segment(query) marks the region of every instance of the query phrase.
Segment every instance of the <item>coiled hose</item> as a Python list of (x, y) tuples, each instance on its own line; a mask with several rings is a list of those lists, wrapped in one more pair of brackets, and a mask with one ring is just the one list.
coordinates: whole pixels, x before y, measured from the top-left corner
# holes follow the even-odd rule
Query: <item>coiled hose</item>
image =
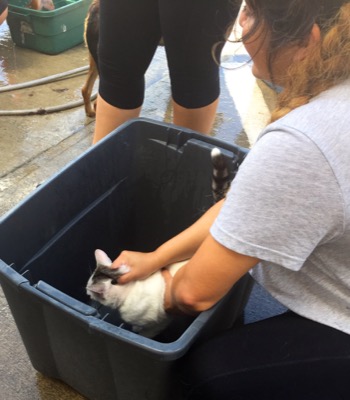
[[(89, 68), (88, 66), (84, 66), (79, 68), (35, 80), (17, 84), (5, 86), (0, 88), (0, 93), (22, 89), (36, 86), (51, 82), (60, 80), (64, 78), (69, 77), (73, 75), (78, 75), (87, 72)], [(29, 115), (40, 115), (52, 113), (62, 111), (80, 106), (84, 104), (84, 99), (63, 104), (65, 105), (54, 106), (45, 108), (30, 109), (24, 110), (0, 110), (0, 116)], [(94, 93), (91, 97), (92, 101), (97, 97), (97, 93)]]

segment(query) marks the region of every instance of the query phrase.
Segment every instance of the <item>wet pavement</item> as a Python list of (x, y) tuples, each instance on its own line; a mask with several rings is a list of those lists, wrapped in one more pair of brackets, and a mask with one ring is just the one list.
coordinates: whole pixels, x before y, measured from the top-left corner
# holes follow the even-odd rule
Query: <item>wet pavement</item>
[[(90, 147), (94, 126), (94, 120), (86, 117), (82, 106), (55, 113), (36, 115), (4, 115), (9, 111), (45, 108), (81, 100), (81, 88), (85, 79), (85, 74), (77, 74), (69, 78), (42, 85), (14, 91), (0, 92), (0, 215), (4, 214), (22, 200), (40, 184)], [(250, 146), (266, 123), (269, 110), (273, 106), (275, 95), (273, 91), (262, 82), (256, 81), (251, 75), (248, 57), (240, 45), (228, 44), (225, 48), (222, 60), (221, 77), (222, 93), (213, 135), (246, 147)], [(64, 384), (45, 377), (35, 371), (30, 363), (0, 287), (0, 400), (63, 400), (67, 399), (76, 400), (84, 398)], [(12, 41), (7, 24), (0, 26), (0, 88), (84, 67), (88, 64), (88, 54), (83, 44), (58, 55), (51, 56), (15, 46)], [(171, 122), (171, 116), (169, 80), (166, 64), (164, 48), (159, 47), (146, 77), (147, 91), (142, 116), (162, 121)]]

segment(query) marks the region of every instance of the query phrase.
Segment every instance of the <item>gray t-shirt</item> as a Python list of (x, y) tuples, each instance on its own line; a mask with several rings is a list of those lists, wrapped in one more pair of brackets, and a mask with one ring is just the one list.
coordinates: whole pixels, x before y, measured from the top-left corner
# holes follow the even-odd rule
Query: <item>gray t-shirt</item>
[(229, 192), (222, 210), (211, 229), (212, 236), (224, 246), (239, 253), (263, 259), (252, 271), (253, 277), (284, 305), (295, 312), (312, 320), (320, 322), (350, 334), (350, 79), (344, 83), (323, 93), (309, 103), (294, 110), (265, 129), (241, 166)]

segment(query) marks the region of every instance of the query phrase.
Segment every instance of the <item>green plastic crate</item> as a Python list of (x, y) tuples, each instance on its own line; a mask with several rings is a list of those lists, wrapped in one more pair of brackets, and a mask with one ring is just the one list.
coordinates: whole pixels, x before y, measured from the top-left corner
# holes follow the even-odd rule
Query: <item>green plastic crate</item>
[(12, 39), (16, 45), (34, 50), (47, 54), (58, 54), (83, 42), (84, 26), (84, 22), (91, 0), (54, 0), (55, 9), (51, 11), (38, 11), (27, 8), (28, 0), (9, 0), (9, 11), (7, 21), (9, 26)]

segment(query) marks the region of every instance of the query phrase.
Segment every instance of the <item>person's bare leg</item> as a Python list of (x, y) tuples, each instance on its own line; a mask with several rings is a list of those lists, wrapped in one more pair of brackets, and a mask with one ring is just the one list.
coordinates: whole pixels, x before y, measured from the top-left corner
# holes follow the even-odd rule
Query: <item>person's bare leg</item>
[(98, 96), (97, 101), (96, 115), (95, 132), (94, 130), (93, 145), (107, 135), (123, 123), (131, 119), (139, 116), (141, 111), (141, 107), (134, 109), (129, 110), (121, 109), (113, 106), (108, 103), (100, 96)]
[(185, 108), (173, 101), (173, 111), (174, 119), (173, 117), (174, 124), (188, 128), (199, 132), (208, 135), (210, 134), (215, 120), (216, 112), (219, 101), (219, 98), (212, 103), (206, 106), (200, 108), (190, 109)]

